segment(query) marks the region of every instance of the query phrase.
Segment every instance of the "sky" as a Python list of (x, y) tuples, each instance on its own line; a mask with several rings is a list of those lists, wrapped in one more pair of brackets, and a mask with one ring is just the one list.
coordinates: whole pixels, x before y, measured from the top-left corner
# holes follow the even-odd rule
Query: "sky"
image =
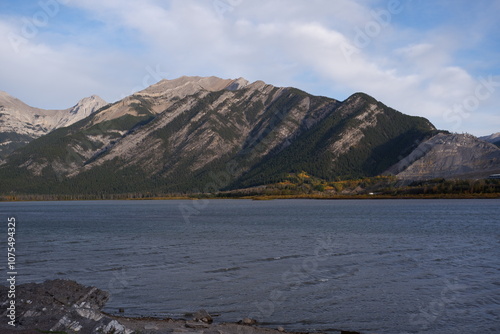
[(479, 136), (500, 132), (500, 0), (173, 0), (0, 0), (0, 89), (35, 107), (50, 109), (64, 109), (75, 105), (81, 98), (95, 94), (112, 103), (163, 79), (173, 79), (185, 75), (236, 78), (242, 77), (252, 82), (258, 80), (277, 86), (292, 86), (312, 94), (331, 97), (342, 101), (357, 92), (367, 93), (385, 104), (406, 114), (426, 117), (438, 128), (460, 133), (469, 133)]

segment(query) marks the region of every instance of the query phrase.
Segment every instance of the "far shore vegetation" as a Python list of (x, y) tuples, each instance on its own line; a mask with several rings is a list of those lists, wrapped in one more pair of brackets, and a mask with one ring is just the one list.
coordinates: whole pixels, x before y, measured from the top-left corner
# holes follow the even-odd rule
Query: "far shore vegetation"
[(251, 188), (231, 190), (223, 190), (211, 193), (162, 193), (144, 192), (122, 193), (118, 194), (105, 192), (81, 194), (0, 194), (0, 201), (50, 201), (73, 200), (145, 200), (218, 199), (246, 199), (261, 200), (284, 199), (403, 199), (448, 199), (500, 198), (500, 179), (450, 180), (440, 178), (418, 181), (404, 181), (391, 176), (381, 176), (351, 180), (329, 182), (312, 176), (304, 172), (287, 174), (280, 182)]

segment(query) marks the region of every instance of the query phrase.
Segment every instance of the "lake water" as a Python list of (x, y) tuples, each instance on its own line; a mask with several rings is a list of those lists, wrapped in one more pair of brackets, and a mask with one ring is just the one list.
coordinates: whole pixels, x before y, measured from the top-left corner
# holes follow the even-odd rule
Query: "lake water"
[[(58, 278), (69, 279), (110, 291), (112, 296), (104, 310), (113, 314), (123, 307), (127, 316), (183, 317), (186, 313), (204, 309), (217, 316), (216, 321), (236, 321), (249, 316), (270, 327), (282, 326), (289, 330), (354, 330), (369, 333), (500, 333), (500, 200), (285, 200), (263, 201), (237, 200), (211, 200), (207, 201), (109, 201), (0, 203), (0, 212), (6, 238), (7, 218), (14, 215), (17, 220), (17, 246), (18, 284)], [(2, 239), (2, 250), (7, 247)], [(4, 273), (6, 262), (1, 264)]]

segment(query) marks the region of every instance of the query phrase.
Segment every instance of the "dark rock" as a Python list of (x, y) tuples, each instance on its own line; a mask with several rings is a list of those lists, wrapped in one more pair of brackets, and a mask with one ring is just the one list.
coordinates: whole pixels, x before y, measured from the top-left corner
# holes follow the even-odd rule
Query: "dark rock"
[(247, 325), (254, 325), (258, 322), (254, 319), (248, 318), (244, 318), (243, 320), (239, 321), (240, 324)]
[(342, 330), (341, 333), (342, 334), (361, 334), (360, 332), (354, 331), (346, 331)]
[[(17, 327), (3, 327), (0, 323), (0, 332), (7, 328), (15, 333), (30, 329), (38, 329), (46, 331), (74, 331), (85, 332), (85, 329), (93, 329), (100, 326), (105, 327), (108, 325), (104, 316), (100, 311), (109, 297), (108, 293), (93, 287), (87, 287), (79, 284), (73, 281), (63, 280), (54, 280), (39, 284), (31, 283), (17, 286), (16, 311), (16, 315)], [(0, 289), (0, 300), (7, 300), (7, 288), (2, 286)]]
[(193, 317), (193, 320), (210, 324), (213, 322), (213, 319), (209, 313), (205, 310), (201, 310), (197, 312), (196, 312)]

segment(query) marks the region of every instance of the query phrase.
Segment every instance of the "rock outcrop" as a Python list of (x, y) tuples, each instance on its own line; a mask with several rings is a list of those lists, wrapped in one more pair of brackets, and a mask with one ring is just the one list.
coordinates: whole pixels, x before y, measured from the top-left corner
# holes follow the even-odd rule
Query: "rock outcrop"
[[(12, 334), (43, 333), (120, 334), (131, 334), (135, 333), (148, 334), (172, 333), (223, 334), (278, 334), (284, 332), (284, 328), (274, 329), (254, 327), (255, 322), (225, 323), (212, 322), (212, 317), (204, 310), (195, 313), (193, 320), (183, 320), (148, 318), (130, 318), (113, 316), (100, 311), (109, 297), (108, 293), (95, 287), (83, 286), (73, 281), (63, 280), (51, 280), (40, 284), (31, 283), (18, 286), (16, 290), (16, 317), (15, 326), (8, 325), (7, 321), (0, 322), (0, 332)], [(0, 285), (0, 299), (3, 311), (8, 303), (8, 288)], [(5, 310), (1, 316), (5, 320), (7, 314)]]
[[(16, 312), (16, 327), (9, 325), (4, 321), (0, 323), (0, 330), (3, 334), (7, 330), (12, 333), (40, 330), (58, 332), (70, 332), (91, 333), (93, 329), (104, 328), (109, 324), (101, 309), (109, 298), (109, 294), (94, 287), (86, 287), (72, 281), (62, 280), (54, 280), (39, 284), (25, 284), (17, 287), (15, 300)], [(0, 299), (4, 308), (7, 297), (7, 288), (0, 287)], [(5, 313), (2, 318), (7, 318)]]

